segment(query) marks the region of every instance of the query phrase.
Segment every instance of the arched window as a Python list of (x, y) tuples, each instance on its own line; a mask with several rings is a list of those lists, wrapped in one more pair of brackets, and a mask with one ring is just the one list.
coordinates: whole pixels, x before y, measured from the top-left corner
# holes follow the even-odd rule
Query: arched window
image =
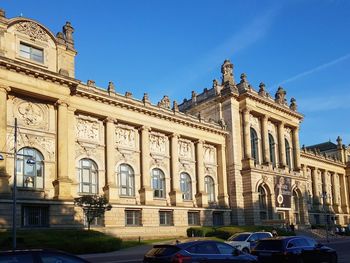
[(290, 168), (288, 169), (292, 169), (291, 158), (291, 150), (290, 145), (287, 139), (285, 139), (285, 144), (286, 160), (286, 165)]
[(180, 176), (180, 187), (182, 194), (183, 201), (184, 200), (192, 200), (192, 185), (190, 176), (186, 173), (181, 173)]
[(135, 195), (134, 178), (134, 172), (131, 166), (127, 164), (120, 164), (119, 167), (118, 171), (119, 175), (119, 181), (120, 195), (123, 196), (133, 196)]
[(269, 132), (268, 138), (269, 136), (269, 144), (270, 160), (271, 162), (273, 167), (276, 167), (276, 158), (275, 151), (276, 153), (275, 148), (275, 142), (273, 137)]
[(152, 187), (154, 194), (153, 196), (156, 198), (165, 198), (165, 177), (163, 172), (162, 171), (162, 170), (156, 168), (152, 170)]
[(250, 128), (251, 144), (251, 155), (254, 160), (255, 164), (258, 164), (259, 162), (259, 152), (258, 141), (258, 137), (256, 131), (252, 128)]
[(296, 224), (299, 224), (300, 222), (300, 201), (298, 193), (294, 190), (293, 191), (293, 202), (294, 216), (294, 220)]
[(79, 191), (80, 193), (89, 194), (97, 194), (98, 192), (98, 171), (96, 163), (90, 159), (81, 159), (79, 162), (78, 174), (79, 186)]
[[(37, 150), (33, 148), (27, 148), (27, 147), (19, 150), (17, 154), (17, 168), (16, 172), (17, 176), (17, 186), (20, 187), (30, 188), (37, 189), (44, 189), (44, 164), (43, 159), (44, 161), (43, 155)], [(27, 160), (33, 161), (31, 162)]]
[(209, 176), (205, 176), (205, 181), (204, 179), (205, 185), (205, 192), (207, 193), (208, 197), (208, 202), (210, 203), (215, 202), (215, 187), (214, 180)]
[(259, 201), (260, 219), (262, 220), (266, 220), (267, 218), (267, 198), (266, 191), (263, 186), (259, 186), (258, 191), (259, 197)]

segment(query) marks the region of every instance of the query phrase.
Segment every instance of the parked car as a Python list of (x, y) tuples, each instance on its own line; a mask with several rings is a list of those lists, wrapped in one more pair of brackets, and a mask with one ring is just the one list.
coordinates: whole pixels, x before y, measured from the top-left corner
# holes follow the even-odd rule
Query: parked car
[(145, 254), (143, 262), (146, 263), (189, 263), (193, 262), (204, 263), (216, 262), (225, 263), (231, 262), (240, 263), (257, 263), (257, 257), (247, 254), (246, 254), (226, 243), (217, 241), (206, 241), (196, 241), (183, 243), (179, 243), (175, 245), (156, 245), (149, 251)]
[(337, 263), (337, 254), (335, 250), (318, 243), (312, 238), (297, 236), (291, 237), (276, 237), (268, 239), (260, 240), (257, 245), (252, 251), (252, 254), (258, 257), (259, 262), (263, 263), (267, 262), (272, 263), (276, 262), (281, 263), (307, 263), (322, 262)]
[(242, 251), (246, 253), (250, 253), (251, 249), (255, 247), (257, 243), (260, 239), (269, 238), (273, 236), (272, 233), (268, 232), (246, 232), (242, 233), (238, 233), (232, 236), (226, 241), (225, 242)]
[(0, 252), (0, 263), (16, 262), (25, 263), (57, 263), (55, 262), (64, 263), (87, 263), (90, 261), (87, 261), (74, 255), (60, 251), (55, 250), (37, 249), (32, 249), (30, 250), (26, 250), (4, 251)]

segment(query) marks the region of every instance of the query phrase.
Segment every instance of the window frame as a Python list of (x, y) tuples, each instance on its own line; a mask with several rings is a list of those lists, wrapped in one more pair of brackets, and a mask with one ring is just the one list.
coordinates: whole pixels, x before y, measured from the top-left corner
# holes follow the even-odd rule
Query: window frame
[(285, 154), (287, 168), (288, 167), (291, 171), (292, 167), (292, 156), (291, 152), (292, 148), (291, 149), (290, 144), (287, 138), (285, 138)]
[(250, 127), (250, 131), (251, 149), (251, 156), (254, 161), (255, 164), (259, 164), (260, 163), (259, 156), (259, 140), (258, 135), (256, 131), (253, 127)]
[(191, 201), (193, 197), (192, 196), (192, 181), (190, 175), (187, 173), (184, 172), (180, 173), (180, 189), (182, 193), (182, 199), (186, 201)]
[[(138, 226), (142, 226), (142, 210), (140, 209), (125, 209), (125, 226), (128, 227)], [(132, 223), (128, 223), (128, 219), (131, 218), (127, 216), (130, 216), (127, 214), (132, 213), (131, 219), (132, 217)]]
[[(17, 153), (16, 173), (17, 179), (17, 187), (19, 188), (35, 190), (43, 190), (45, 187), (45, 173), (44, 156), (40, 151), (35, 148), (27, 147), (22, 147)], [(29, 164), (26, 162), (30, 159), (34, 159), (34, 164)], [(26, 173), (29, 168), (32, 172), (32, 174)], [(32, 183), (32, 187), (27, 185), (30, 181)], [(38, 170), (40, 170), (40, 175), (39, 177)]]
[[(99, 178), (98, 167), (96, 163), (91, 159), (87, 158), (83, 158), (79, 160), (78, 175), (78, 185), (79, 189), (78, 193), (81, 195), (88, 194), (86, 195), (93, 194), (98, 194), (99, 192)], [(89, 176), (89, 178), (88, 182), (84, 182), (84, 171), (88, 171), (89, 173), (88, 178)], [(85, 161), (89, 162), (90, 166), (86, 166), (82, 163)], [(89, 191), (84, 191), (84, 186), (88, 186), (89, 187)], [(93, 183), (93, 176), (95, 176), (95, 183)], [(95, 192), (94, 193), (93, 188), (95, 188)]]
[(215, 182), (213, 178), (209, 175), (206, 175), (204, 179), (205, 189), (205, 191), (208, 197), (208, 203), (214, 203), (216, 202), (215, 193)]
[(259, 212), (260, 220), (264, 220), (268, 219), (268, 211), (267, 213), (268, 208), (267, 191), (262, 185), (259, 185), (258, 189), (259, 199), (258, 197), (259, 205)]
[(269, 147), (270, 157), (270, 161), (272, 164), (272, 165), (274, 168), (277, 167), (276, 152), (276, 144), (273, 136), (270, 132), (268, 135), (269, 139)]
[[(45, 205), (23, 205), (21, 211), (22, 209), (21, 219), (22, 223), (22, 227), (27, 228), (42, 228), (49, 227), (50, 225), (50, 215), (49, 206)], [(30, 216), (36, 218), (33, 220), (37, 220), (41, 222), (38, 224), (31, 224), (28, 222), (32, 219), (29, 218)], [(29, 214), (32, 213), (32, 215)]]
[[(162, 226), (173, 226), (174, 224), (173, 219), (173, 211), (171, 210), (159, 210), (159, 225)], [(164, 216), (164, 220), (162, 220), (162, 215)]]
[[(135, 197), (135, 174), (133, 169), (129, 164), (123, 163), (118, 166), (118, 170), (119, 190), (119, 195), (123, 197)], [(125, 176), (125, 185), (123, 185), (123, 176)], [(127, 170), (122, 170), (123, 167), (126, 167)], [(125, 194), (123, 194), (123, 189), (125, 189)]]
[(198, 211), (188, 211), (187, 216), (188, 214), (188, 225), (191, 226), (200, 226), (200, 212)]
[(161, 169), (157, 168), (153, 168), (151, 172), (151, 183), (153, 191), (153, 198), (158, 199), (165, 199), (166, 197), (166, 183), (165, 176), (164, 172)]
[[(19, 57), (23, 59), (28, 60), (35, 63), (42, 64), (43, 66), (44, 62), (44, 57), (45, 53), (44, 52), (44, 48), (39, 47), (28, 43), (23, 41), (20, 41), (19, 44)], [(39, 51), (41, 52), (41, 60), (34, 59), (37, 57), (40, 57), (33, 53), (37, 51)], [(29, 51), (26, 51), (21, 47), (25, 47), (29, 49)], [(28, 54), (28, 56), (22, 55), (24, 54)]]

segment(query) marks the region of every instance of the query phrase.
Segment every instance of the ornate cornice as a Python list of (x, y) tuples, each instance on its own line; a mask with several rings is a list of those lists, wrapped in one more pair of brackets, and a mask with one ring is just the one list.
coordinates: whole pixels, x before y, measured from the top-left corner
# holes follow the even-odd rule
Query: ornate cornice
[(146, 105), (141, 101), (123, 96), (118, 94), (114, 94), (114, 96), (110, 96), (107, 91), (102, 90), (97, 88), (93, 88), (81, 85), (78, 85), (74, 91), (74, 95), (80, 97), (91, 99), (103, 103), (130, 110), (161, 119), (177, 123), (213, 133), (224, 135), (229, 134), (224, 130), (217, 124), (208, 123), (193, 116), (189, 115), (179, 112), (175, 112), (170, 109), (165, 109), (152, 105)]
[(308, 152), (301, 150), (301, 157), (306, 159), (310, 159), (316, 161), (321, 162), (332, 165), (335, 165), (339, 167), (344, 168), (346, 167), (346, 165), (340, 161), (320, 154), (316, 154), (312, 152)]
[(288, 108), (276, 103), (274, 100), (270, 100), (261, 96), (250, 91), (247, 91), (247, 92), (240, 94), (238, 98), (240, 100), (242, 100), (248, 97), (259, 102), (275, 109), (283, 112), (294, 117), (298, 118), (299, 120), (303, 120), (304, 116), (301, 114), (291, 110)]
[(0, 68), (4, 68), (8, 70), (16, 72), (21, 74), (51, 82), (56, 84), (65, 86), (71, 89), (71, 91), (75, 91), (76, 86), (81, 82), (76, 79), (61, 75), (57, 73), (38, 67), (30, 65), (26, 63), (0, 56)]

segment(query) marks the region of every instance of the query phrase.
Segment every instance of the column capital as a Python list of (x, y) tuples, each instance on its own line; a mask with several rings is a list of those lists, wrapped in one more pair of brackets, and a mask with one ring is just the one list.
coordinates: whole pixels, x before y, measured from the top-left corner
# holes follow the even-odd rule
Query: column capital
[(264, 116), (263, 114), (261, 118), (263, 118), (261, 119), (267, 122), (269, 119), (269, 117), (268, 116), (264, 114)]
[(203, 140), (199, 139), (194, 142), (196, 145), (200, 144), (204, 144), (206, 142)]
[(151, 130), (152, 129), (148, 126), (144, 125), (140, 127), (139, 130), (139, 131), (143, 132), (141, 131), (146, 131), (150, 132)]
[(0, 84), (0, 92), (2, 92), (7, 93), (11, 91), (11, 88), (10, 87), (6, 85)]
[(107, 117), (102, 121), (105, 123), (117, 123), (117, 120), (114, 118), (109, 116)]
[(62, 100), (60, 99), (56, 101), (55, 106), (60, 106), (67, 107), (67, 109), (69, 105), (67, 101), (66, 100)]
[(173, 133), (168, 136), (171, 138), (179, 138), (180, 136), (180, 135), (176, 133)]

